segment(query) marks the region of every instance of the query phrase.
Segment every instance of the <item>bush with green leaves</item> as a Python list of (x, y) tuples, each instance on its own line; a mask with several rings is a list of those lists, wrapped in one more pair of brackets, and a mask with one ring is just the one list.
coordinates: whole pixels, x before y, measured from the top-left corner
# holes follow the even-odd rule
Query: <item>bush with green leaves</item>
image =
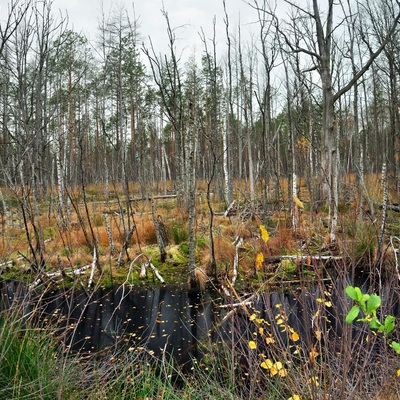
[[(396, 322), (395, 317), (391, 315), (387, 315), (382, 323), (377, 316), (377, 312), (381, 305), (381, 297), (375, 293), (371, 294), (364, 294), (359, 287), (347, 286), (345, 290), (348, 296), (356, 302), (346, 316), (346, 323), (351, 324), (355, 320), (358, 322), (367, 322), (372, 330), (382, 335), (393, 350), (398, 354), (400, 354), (400, 344), (397, 342), (389, 338), (390, 333), (394, 330)], [(358, 318), (361, 312), (363, 316)]]

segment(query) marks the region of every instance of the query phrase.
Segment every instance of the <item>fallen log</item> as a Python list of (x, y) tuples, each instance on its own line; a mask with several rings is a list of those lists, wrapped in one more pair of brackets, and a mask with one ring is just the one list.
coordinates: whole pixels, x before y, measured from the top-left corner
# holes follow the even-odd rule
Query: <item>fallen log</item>
[(140, 201), (151, 200), (151, 198), (156, 199), (163, 199), (176, 198), (177, 196), (177, 194), (171, 194), (169, 195), (159, 195), (151, 197), (152, 196), (146, 197), (142, 197), (130, 198), (129, 201), (131, 202)]
[[(390, 210), (396, 212), (400, 212), (400, 206), (396, 204), (387, 204), (387, 207), (386, 205), (387, 210)], [(382, 205), (379, 207), (382, 208)]]
[(8, 265), (14, 263), (15, 261), (19, 261), (24, 259), (25, 258), (21, 256), (16, 258), (12, 260), (11, 260), (1, 263), (0, 264), (0, 268), (6, 265)]
[(70, 274), (74, 276), (77, 276), (82, 274), (88, 269), (92, 267), (92, 264), (89, 264), (82, 267), (75, 269), (67, 271), (66, 270), (53, 272), (54, 273), (44, 273), (33, 282), (29, 285), (29, 289), (32, 289), (39, 285), (39, 284), (45, 280), (50, 280), (61, 276)]
[[(232, 211), (232, 210), (233, 207), (236, 201), (234, 199), (228, 207), (223, 215), (226, 217), (236, 214), (236, 210)], [(232, 212), (232, 215), (231, 213)]]
[(315, 261), (321, 261), (338, 260), (342, 260), (343, 258), (342, 256), (320, 255), (281, 255), (279, 256), (273, 256), (265, 257), (264, 259), (264, 263), (268, 264), (268, 263), (272, 264), (281, 262), (283, 260), (302, 261), (306, 261), (310, 260), (310, 262)]

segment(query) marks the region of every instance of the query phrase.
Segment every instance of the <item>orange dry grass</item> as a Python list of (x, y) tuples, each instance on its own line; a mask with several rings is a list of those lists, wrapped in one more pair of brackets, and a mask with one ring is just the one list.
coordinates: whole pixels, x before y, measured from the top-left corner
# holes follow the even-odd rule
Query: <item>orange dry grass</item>
[(281, 255), (283, 251), (288, 252), (295, 251), (296, 247), (296, 239), (294, 236), (294, 232), (290, 229), (282, 229), (277, 231), (277, 235), (271, 236), (266, 244), (266, 255), (269, 256), (277, 255)]
[(224, 263), (229, 263), (233, 262), (235, 252), (235, 248), (230, 241), (221, 237), (217, 237), (214, 241), (214, 246), (216, 262), (217, 264)]
[(48, 242), (45, 245), (45, 249), (46, 253), (50, 254), (58, 252), (63, 246), (63, 242), (60, 234), (58, 234)]
[(151, 215), (142, 215), (141, 217), (136, 220), (136, 227), (140, 242), (143, 244), (156, 244), (157, 240), (153, 221)]
[(195, 271), (195, 275), (197, 283), (201, 291), (204, 291), (206, 286), (207, 280), (208, 282), (208, 277), (205, 271), (201, 268), (196, 268)]
[(6, 248), (4, 244), (3, 246), (3, 242), (1, 239), (0, 244), (0, 259), (5, 256), (6, 256)]
[[(121, 223), (116, 224), (113, 220), (110, 224), (111, 233), (114, 243), (114, 244), (118, 244), (122, 246), (125, 240), (123, 228)], [(108, 244), (108, 240), (107, 238), (107, 242)]]
[[(252, 230), (249, 226), (245, 226), (241, 225), (237, 227), (232, 225), (223, 225), (225, 226), (220, 225), (221, 233), (221, 235), (229, 240), (230, 239), (234, 240), (234, 238), (238, 236), (243, 238), (244, 239), (248, 239), (252, 237)], [(255, 232), (254, 228), (253, 227), (253, 232)]]
[(87, 246), (88, 244), (82, 229), (78, 228), (80, 229), (75, 230), (71, 235), (71, 245), (74, 246)]
[(96, 234), (98, 243), (102, 246), (108, 246), (109, 244), (109, 240), (106, 229), (105, 227), (100, 227), (96, 229)]

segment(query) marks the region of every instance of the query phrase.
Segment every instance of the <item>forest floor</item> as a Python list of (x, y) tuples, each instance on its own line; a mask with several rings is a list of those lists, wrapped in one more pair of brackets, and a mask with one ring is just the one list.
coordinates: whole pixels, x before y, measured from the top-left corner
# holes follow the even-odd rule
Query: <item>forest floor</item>
[[(89, 185), (85, 192), (86, 204), (79, 189), (69, 194), (71, 203), (63, 220), (56, 210), (54, 196), (44, 196), (36, 211), (31, 199), (20, 200), (10, 192), (6, 192), (7, 210), (1, 209), (0, 272), (3, 278), (15, 278), (34, 281), (40, 276), (42, 280), (72, 282), (79, 278), (85, 286), (91, 278), (102, 285), (158, 281), (152, 270), (148, 269), (146, 277), (140, 276), (142, 264), (150, 261), (167, 284), (182, 284), (188, 280), (188, 217), (177, 206), (177, 199), (173, 195), (155, 196), (154, 205), (158, 221), (164, 228), (167, 257), (165, 262), (161, 263), (150, 199), (140, 196), (138, 189), (133, 187), (128, 202), (121, 188), (115, 188), (105, 200), (105, 187)], [(267, 282), (271, 285), (296, 282), (300, 277), (313, 277), (326, 271), (326, 265), (334, 260), (358, 267), (367, 268), (377, 262), (382, 216), (379, 177), (370, 182), (372, 196), (369, 204), (357, 201), (356, 185), (348, 184), (345, 197), (339, 205), (338, 234), (334, 244), (330, 242), (328, 209), (321, 207), (316, 212), (309, 201), (308, 193), (304, 185), (300, 186), (299, 197), (304, 208), (295, 206), (295, 228), (288, 200), (276, 200), (268, 204), (268, 215), (263, 214), (263, 200), (261, 196), (252, 203), (238, 186), (236, 201), (227, 215), (225, 203), (211, 196), (214, 218), (212, 230), (217, 271), (211, 275), (210, 258), (209, 211), (204, 190), (197, 193), (195, 237), (196, 241), (196, 264), (203, 277), (231, 280), (236, 252), (238, 259), (238, 285), (246, 286)], [(400, 230), (398, 211), (388, 210), (384, 230), (385, 243), (384, 252), (385, 267), (391, 271), (397, 267), (390, 242)], [(132, 226), (136, 227), (125, 249), (124, 245)], [(260, 225), (268, 232), (268, 240), (263, 240)], [(95, 241), (99, 254), (95, 255), (96, 269), (94, 265), (93, 245)], [(243, 245), (236, 246), (238, 237), (243, 239)], [(371, 204), (375, 204), (374, 210), (369, 209)], [(283, 187), (281, 198), (286, 195)]]

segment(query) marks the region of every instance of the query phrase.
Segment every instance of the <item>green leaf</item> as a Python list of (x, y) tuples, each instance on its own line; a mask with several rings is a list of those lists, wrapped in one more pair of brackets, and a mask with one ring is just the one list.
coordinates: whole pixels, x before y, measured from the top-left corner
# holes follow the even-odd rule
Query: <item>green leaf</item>
[(361, 298), (363, 302), (365, 302), (369, 300), (370, 296), (369, 294), (362, 294), (362, 297)]
[(374, 318), (370, 321), (369, 327), (374, 330), (383, 330), (380, 328), (383, 328), (379, 321), (378, 321), (376, 317)]
[(364, 297), (362, 293), (360, 288), (359, 287), (355, 287), (354, 290), (355, 290), (356, 300), (357, 302), (362, 303), (364, 299)]
[(355, 290), (355, 288), (349, 285), (350, 286), (347, 286), (345, 290), (348, 296), (352, 299), (356, 301), (357, 300), (357, 296)]
[(391, 341), (391, 346), (395, 351), (398, 354), (400, 354), (400, 344), (397, 342), (393, 341), (392, 343)]
[(381, 297), (375, 294), (371, 294), (368, 300), (367, 305), (367, 313), (369, 314), (373, 313), (379, 308), (381, 304)]
[(384, 322), (385, 330), (385, 335), (387, 335), (391, 332), (392, 332), (395, 326), (395, 317), (390, 315), (386, 317)]
[(360, 308), (356, 305), (354, 305), (349, 312), (346, 317), (346, 323), (351, 324), (354, 320), (359, 314)]

